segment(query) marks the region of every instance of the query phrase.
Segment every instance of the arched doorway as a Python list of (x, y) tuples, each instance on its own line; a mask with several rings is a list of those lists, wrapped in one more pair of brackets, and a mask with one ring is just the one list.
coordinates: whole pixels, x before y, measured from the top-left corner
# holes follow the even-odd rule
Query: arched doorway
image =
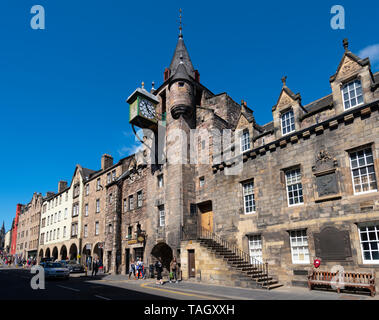
[(61, 248), (60, 252), (61, 260), (66, 260), (67, 258), (67, 249), (65, 245), (64, 244)]
[(91, 247), (93, 245), (89, 244), (85, 244), (82, 250), (83, 260), (88, 269), (88, 270), (92, 270), (92, 264)]
[(39, 263), (43, 257), (43, 250), (42, 248), (39, 252), (38, 261)]
[(154, 257), (161, 261), (162, 265), (168, 270), (170, 269), (170, 264), (173, 258), (173, 255), (171, 247), (166, 244), (167, 243), (162, 242), (155, 245), (152, 250), (151, 253)]
[(70, 259), (71, 260), (77, 260), (78, 252), (78, 250), (76, 244), (72, 244), (70, 247), (69, 253)]
[(102, 265), (103, 261), (103, 247), (102, 243), (97, 243), (94, 248), (93, 252), (94, 258), (98, 258)]
[(48, 247), (45, 252), (45, 258), (50, 258), (50, 250)]
[(54, 260), (54, 261), (58, 259), (58, 248), (56, 247), (54, 247), (52, 251), (52, 256)]

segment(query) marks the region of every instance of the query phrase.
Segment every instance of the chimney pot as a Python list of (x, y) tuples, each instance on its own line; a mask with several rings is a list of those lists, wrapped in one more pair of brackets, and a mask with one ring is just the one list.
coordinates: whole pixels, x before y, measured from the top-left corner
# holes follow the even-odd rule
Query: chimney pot
[(59, 193), (65, 189), (67, 188), (67, 182), (62, 180), (60, 182), (59, 180), (58, 187), (58, 193)]
[(101, 169), (104, 170), (108, 169), (109, 167), (113, 166), (113, 157), (111, 155), (105, 154), (104, 154), (101, 159)]

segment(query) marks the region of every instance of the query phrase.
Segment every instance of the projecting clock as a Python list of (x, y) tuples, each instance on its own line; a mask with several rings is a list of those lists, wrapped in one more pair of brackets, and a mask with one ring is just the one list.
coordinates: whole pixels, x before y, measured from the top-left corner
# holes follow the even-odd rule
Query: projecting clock
[(127, 100), (127, 103), (129, 103), (130, 112), (130, 116), (129, 121), (132, 124), (141, 128), (149, 128), (153, 129), (156, 128), (158, 120), (156, 114), (156, 107), (159, 102), (159, 100), (156, 96), (151, 93), (147, 91), (143, 88), (137, 88)]
[(145, 99), (140, 99), (139, 102), (139, 108), (141, 115), (148, 119), (155, 119), (156, 114), (154, 105), (149, 101)]

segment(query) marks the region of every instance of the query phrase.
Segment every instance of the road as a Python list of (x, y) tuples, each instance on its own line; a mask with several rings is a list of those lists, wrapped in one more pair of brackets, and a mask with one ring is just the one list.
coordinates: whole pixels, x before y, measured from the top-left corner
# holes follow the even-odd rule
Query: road
[(151, 282), (142, 280), (138, 281), (121, 281), (103, 280), (101, 276), (97, 276), (96, 279), (82, 275), (73, 275), (67, 280), (60, 280), (56, 279), (50, 280), (46, 280), (44, 290), (33, 290), (31, 287), (31, 280), (34, 275), (29, 270), (23, 269), (16, 269), (0, 268), (0, 300), (140, 300), (194, 300), (212, 300), (217, 298), (210, 295), (205, 295), (190, 293), (178, 292), (158, 286)]
[(0, 267), (0, 300), (105, 300), (109, 301), (114, 300), (122, 301), (129, 300), (139, 301), (162, 300), (268, 300), (378, 300), (378, 296), (372, 298), (367, 294), (356, 294), (344, 293), (339, 295), (332, 291), (324, 291), (310, 290), (303, 288), (293, 288), (283, 287), (270, 291), (259, 289), (245, 289), (203, 284), (185, 281), (173, 284), (157, 285), (151, 279), (145, 280), (129, 280), (124, 276), (99, 275), (95, 278), (87, 277), (82, 274), (74, 274), (67, 280), (46, 280), (44, 290), (32, 290), (31, 285), (31, 280), (34, 275), (29, 270), (4, 267)]

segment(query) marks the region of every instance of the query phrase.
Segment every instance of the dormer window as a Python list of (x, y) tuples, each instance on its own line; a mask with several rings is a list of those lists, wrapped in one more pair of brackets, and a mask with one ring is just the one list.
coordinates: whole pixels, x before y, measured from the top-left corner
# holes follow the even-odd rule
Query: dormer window
[(241, 136), (241, 152), (244, 152), (250, 149), (250, 141), (249, 132), (248, 130), (244, 130)]
[(291, 110), (287, 112), (282, 114), (281, 118), (282, 132), (283, 135), (286, 135), (294, 131), (295, 131), (295, 125), (294, 114), (293, 110)]
[(342, 94), (344, 105), (344, 109), (347, 110), (354, 107), (358, 106), (364, 103), (362, 87), (361, 82), (360, 80), (356, 80), (346, 84), (342, 87)]

